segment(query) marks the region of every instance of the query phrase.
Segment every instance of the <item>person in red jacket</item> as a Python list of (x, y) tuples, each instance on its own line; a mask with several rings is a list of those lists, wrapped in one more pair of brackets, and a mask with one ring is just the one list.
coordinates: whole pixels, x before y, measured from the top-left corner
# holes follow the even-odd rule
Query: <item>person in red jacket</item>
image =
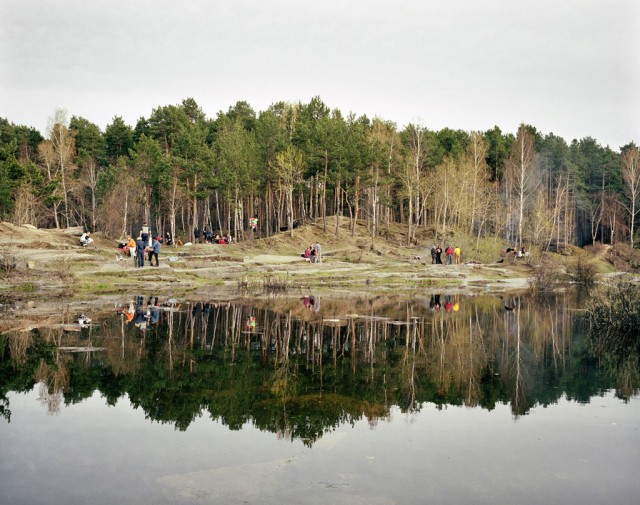
[(445, 250), (446, 260), (446, 264), (451, 266), (452, 262), (454, 251), (453, 247), (450, 245), (448, 245)]

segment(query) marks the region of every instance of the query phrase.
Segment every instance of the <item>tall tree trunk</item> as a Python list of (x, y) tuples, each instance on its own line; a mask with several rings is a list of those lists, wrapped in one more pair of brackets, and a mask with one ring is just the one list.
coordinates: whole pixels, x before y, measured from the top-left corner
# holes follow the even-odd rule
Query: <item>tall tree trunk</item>
[(374, 185), (373, 185), (371, 206), (372, 210), (371, 227), (372, 246), (373, 248), (375, 238), (377, 234), (378, 212), (378, 190), (379, 172), (379, 168), (376, 163), (375, 170)]
[(265, 231), (267, 237), (271, 235), (271, 223), (273, 218), (271, 214), (271, 211), (273, 207), (273, 196), (270, 182), (267, 182), (266, 194), (265, 201), (265, 219), (266, 233)]
[(176, 230), (177, 203), (178, 180), (176, 175), (174, 175), (173, 180), (172, 189), (170, 199), (170, 231), (173, 242), (173, 248), (177, 247)]
[(217, 223), (218, 225), (216, 229), (217, 229), (222, 236), (223, 233), (223, 227), (221, 219), (220, 210), (220, 202), (219, 193), (217, 189), (215, 190), (216, 206), (216, 211)]
[(319, 189), (320, 185), (319, 180), (319, 174), (316, 174), (315, 179), (315, 203), (314, 220), (314, 224), (316, 224), (319, 213)]
[(123, 197), (124, 202), (123, 205), (124, 210), (123, 215), (123, 225), (121, 234), (121, 238), (123, 238), (127, 236), (128, 213), (129, 193), (127, 189), (125, 189)]
[[(197, 204), (197, 193), (198, 179), (197, 174), (194, 174), (193, 187), (192, 211), (192, 230), (199, 226), (199, 220)], [(202, 230), (201, 231), (201, 237), (202, 235)]]
[(445, 167), (444, 188), (443, 210), (442, 213), (442, 238), (444, 239), (446, 234), (447, 220), (447, 212), (449, 204), (449, 200), (448, 177), (448, 167)]
[(356, 176), (355, 180), (354, 197), (354, 210), (353, 215), (351, 221), (351, 236), (354, 237), (355, 235), (355, 229), (357, 224), (359, 209), (359, 204), (358, 206), (359, 201), (360, 181), (360, 177)]
[(336, 239), (339, 235), (340, 217), (341, 213), (340, 211), (341, 187), (341, 183), (340, 179), (338, 179), (336, 188), (335, 193), (335, 214), (336, 218), (335, 233)]
[(412, 193), (410, 193), (407, 198), (409, 207), (408, 210), (408, 226), (407, 241), (407, 245), (410, 245), (411, 243), (413, 231), (413, 204), (414, 202)]
[(326, 234), (327, 231), (327, 219), (326, 196), (327, 181), (328, 169), (328, 152), (329, 151), (325, 150), (325, 160), (324, 169), (323, 184), (322, 207), (323, 225), (323, 229)]

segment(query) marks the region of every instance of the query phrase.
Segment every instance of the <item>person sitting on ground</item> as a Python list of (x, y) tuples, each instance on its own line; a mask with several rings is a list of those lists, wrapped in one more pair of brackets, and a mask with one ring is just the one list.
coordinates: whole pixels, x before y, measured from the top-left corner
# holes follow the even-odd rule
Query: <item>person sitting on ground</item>
[(128, 236), (128, 240), (127, 245), (128, 252), (131, 257), (135, 257), (136, 243), (136, 241), (130, 236)]
[(305, 250), (301, 255), (305, 260), (309, 261), (309, 260), (311, 256), (311, 248), (309, 247), (308, 246)]
[(86, 247), (92, 243), (93, 243), (93, 239), (90, 237), (91, 233), (90, 231), (86, 231), (88, 232), (83, 233), (80, 238), (80, 245), (84, 247)]

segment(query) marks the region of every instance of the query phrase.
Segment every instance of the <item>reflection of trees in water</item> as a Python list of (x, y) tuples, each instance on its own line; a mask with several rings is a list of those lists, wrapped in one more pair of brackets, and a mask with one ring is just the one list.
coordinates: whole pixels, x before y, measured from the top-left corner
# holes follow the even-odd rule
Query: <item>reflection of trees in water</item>
[[(497, 361), (497, 369), (509, 394), (512, 411), (515, 416), (524, 414), (537, 403), (545, 405), (557, 401), (557, 396), (544, 386), (563, 381), (574, 344), (574, 332), (584, 333), (584, 319), (572, 311), (568, 296), (553, 295), (539, 300), (535, 304), (525, 303), (521, 300), (516, 300), (516, 310), (502, 312), (503, 337), (501, 344), (502, 348)], [(588, 401), (593, 389), (585, 395), (580, 391), (581, 385), (577, 380), (575, 384), (565, 384), (567, 397)], [(583, 371), (576, 371), (584, 377), (590, 373), (588, 359), (584, 358)], [(574, 350), (581, 351), (581, 344)]]
[(372, 425), (388, 416), (393, 405), (405, 412), (418, 411), (425, 402), (493, 408), (496, 402), (510, 403), (515, 416), (526, 413), (534, 404), (556, 402), (563, 389), (545, 390), (544, 383), (559, 383), (567, 366), (575, 364), (570, 355), (575, 320), (564, 297), (557, 297), (540, 306), (518, 299), (515, 310), (505, 310), (505, 303), (495, 297), (456, 300), (456, 311), (434, 310), (421, 301), (392, 301), (381, 311), (383, 301), (343, 303), (324, 300), (322, 313), (309, 312), (299, 301), (285, 301), (279, 306), (249, 306), (242, 303), (209, 304), (205, 303), (184, 304), (181, 311), (162, 311), (158, 323), (142, 331), (119, 316), (104, 319), (93, 335), (60, 333), (54, 345), (70, 340), (81, 344), (91, 338), (106, 350), (100, 354), (79, 356), (53, 351), (44, 367), (34, 369), (33, 378), (47, 384), (48, 406), (60, 405), (54, 394), (63, 390), (65, 402), (82, 400), (98, 388), (111, 404), (124, 394), (152, 420), (171, 423), (182, 430), (205, 411), (234, 430), (249, 422), (262, 429), (311, 443), (328, 430), (365, 417)]
[[(446, 397), (452, 394), (459, 395), (462, 402), (469, 406), (476, 406), (481, 393), (480, 384), (483, 370), (487, 364), (487, 356), (484, 335), (479, 318), (478, 310), (451, 318), (444, 314), (437, 313), (431, 323), (432, 328), (431, 335), (425, 354), (429, 368), (429, 373), (438, 387), (439, 394)], [(429, 359), (429, 355), (438, 359)]]

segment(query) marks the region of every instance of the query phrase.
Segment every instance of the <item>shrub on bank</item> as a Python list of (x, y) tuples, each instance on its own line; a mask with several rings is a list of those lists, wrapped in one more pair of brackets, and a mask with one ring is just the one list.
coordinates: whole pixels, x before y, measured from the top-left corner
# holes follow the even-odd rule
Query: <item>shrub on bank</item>
[(640, 383), (640, 287), (624, 279), (612, 283), (607, 289), (605, 294), (594, 298), (588, 309), (590, 328), (588, 339), (591, 350), (599, 359), (602, 366), (617, 382), (618, 395), (624, 398), (628, 398), (637, 393)]
[(600, 295), (594, 298), (588, 309), (591, 324), (590, 332), (594, 339), (597, 351), (607, 350), (614, 351), (633, 350), (640, 353), (640, 287), (626, 279), (614, 281), (607, 288), (604, 296)]
[(529, 288), (533, 295), (541, 295), (553, 292), (557, 288), (560, 281), (561, 271), (560, 267), (556, 263), (550, 262), (542, 262), (533, 269), (532, 275), (529, 279)]
[(589, 288), (594, 286), (597, 281), (597, 272), (595, 266), (591, 263), (584, 259), (582, 255), (579, 255), (575, 261), (568, 265), (567, 272), (571, 281), (579, 286)]

